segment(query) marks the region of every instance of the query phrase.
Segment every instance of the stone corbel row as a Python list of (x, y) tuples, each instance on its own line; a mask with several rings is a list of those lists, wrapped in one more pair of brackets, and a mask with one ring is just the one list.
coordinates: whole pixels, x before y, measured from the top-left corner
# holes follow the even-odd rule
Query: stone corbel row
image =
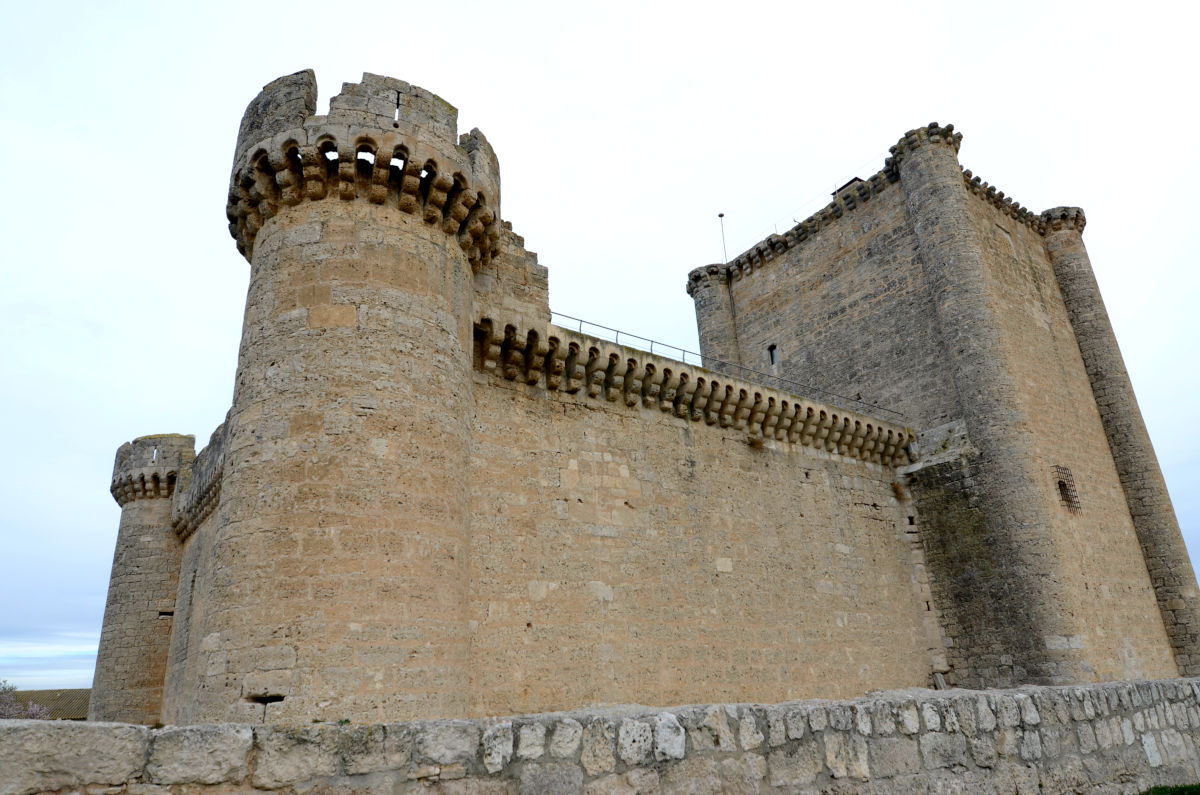
[(110, 492), (119, 506), (123, 507), (134, 500), (147, 499), (169, 498), (173, 496), (179, 472), (172, 470), (164, 472), (158, 470), (127, 473), (114, 477), (110, 486)]
[(1043, 226), (1041, 218), (1035, 213), (1029, 210), (1005, 195), (1003, 191), (998, 191), (996, 187), (988, 184), (969, 170), (964, 168), (963, 173), (964, 181), (969, 192), (990, 203), (1004, 214), (1009, 216), (1039, 233), (1043, 233)]
[(870, 200), (900, 178), (895, 170), (885, 168), (867, 179), (852, 184), (834, 198), (832, 202), (795, 226), (782, 235), (773, 234), (729, 262), (726, 268), (729, 279), (735, 280), (751, 273), (784, 252), (801, 243), (809, 237), (839, 218)]
[(192, 467), (191, 476), (186, 488), (178, 492), (172, 506), (172, 528), (181, 541), (189, 537), (219, 505), (224, 461), (225, 424), (221, 424), (213, 433), (208, 444), (195, 458)]
[(690, 421), (745, 432), (749, 444), (760, 445), (766, 440), (796, 444), (888, 467), (910, 464), (910, 445), (915, 437), (911, 430), (838, 410), (672, 360), (665, 359), (552, 326), (545, 337), (535, 331), (522, 332), (515, 326), (484, 318), (475, 324), (478, 363), (483, 371), (495, 377), (632, 409), (658, 410)]
[[(363, 199), (378, 205), (391, 205), (408, 214), (420, 215), (427, 224), (439, 224), (445, 233), (456, 238), (476, 271), (499, 251), (499, 219), (484, 195), (470, 185), (468, 177), (453, 164), (443, 167), (431, 151), (392, 132), (361, 133), (351, 139), (349, 130), (343, 130), (343, 144), (331, 130), (312, 128), (282, 132), (248, 158), (231, 179), (226, 211), (231, 235), (237, 240), (239, 251), (249, 258), (258, 230), (283, 207), (333, 197), (348, 201)], [(404, 163), (393, 167), (393, 160)]]

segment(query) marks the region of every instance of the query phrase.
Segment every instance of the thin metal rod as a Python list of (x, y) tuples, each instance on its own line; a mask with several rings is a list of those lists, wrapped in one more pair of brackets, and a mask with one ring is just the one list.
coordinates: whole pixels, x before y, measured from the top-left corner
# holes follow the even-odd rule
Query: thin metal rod
[(718, 214), (721, 230), (723, 257), (723, 264), (727, 264), (728, 260), (725, 237), (723, 218), (724, 218), (724, 213), (722, 212)]

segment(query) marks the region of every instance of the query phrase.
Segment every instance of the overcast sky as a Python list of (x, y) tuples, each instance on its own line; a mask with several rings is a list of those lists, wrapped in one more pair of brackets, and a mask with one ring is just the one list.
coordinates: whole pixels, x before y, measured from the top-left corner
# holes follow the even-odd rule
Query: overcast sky
[(503, 183), (501, 214), (549, 268), (552, 309), (695, 350), (695, 316), (684, 286), (688, 270), (723, 258), (717, 212), (724, 212), (730, 257), (818, 209), (848, 178), (873, 174), (904, 131), (937, 120), (964, 132), (961, 163), (1032, 210), (1079, 204), (1087, 213), (1086, 243), (1190, 548), (1200, 551), (1200, 431), (1192, 415), (1197, 391), (1196, 306), (1200, 292), (1195, 235), (1200, 156), (1195, 145), (1197, 76), (1194, 35), (1200, 15), (1192, 4), (993, 3), (888, 3), (650, 3), (287, 3), (247, 10), (248, 3), (11, 3), (0, 60), (0, 122), (9, 177), (0, 195), (3, 277), (0, 293), (0, 541), (0, 676), (25, 688), (90, 686), (119, 514), (107, 490), (115, 448), (140, 434), (180, 432), (205, 442), (230, 405), (248, 271), (225, 227), (225, 194), (238, 124), (246, 104), (274, 77), (312, 67), (318, 76), (321, 113), (342, 83), (369, 71), (398, 77), (437, 93), (460, 109), (460, 131), (481, 127), (498, 152)]

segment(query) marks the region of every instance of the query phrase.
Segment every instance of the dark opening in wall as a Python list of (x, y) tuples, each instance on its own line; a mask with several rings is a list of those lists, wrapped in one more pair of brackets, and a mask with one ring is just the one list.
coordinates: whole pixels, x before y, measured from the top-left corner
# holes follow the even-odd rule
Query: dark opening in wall
[(778, 359), (779, 359), (777, 346), (774, 344), (770, 344), (767, 349), (770, 365), (774, 366), (778, 364)]
[(280, 695), (258, 695), (247, 697), (245, 700), (253, 703), (264, 704), (276, 703), (284, 700), (286, 696)]
[(1082, 513), (1081, 505), (1071, 470), (1066, 466), (1054, 465), (1053, 472), (1057, 486), (1060, 503), (1071, 512), (1075, 514)]

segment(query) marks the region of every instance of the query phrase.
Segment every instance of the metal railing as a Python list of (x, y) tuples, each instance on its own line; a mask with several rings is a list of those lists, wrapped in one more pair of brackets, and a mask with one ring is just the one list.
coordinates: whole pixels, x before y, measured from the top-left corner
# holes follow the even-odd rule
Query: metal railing
[[(551, 310), (551, 321), (563, 328), (575, 328), (579, 333), (645, 351), (653, 355), (667, 356), (685, 364), (690, 364), (737, 377), (786, 392), (869, 414), (886, 414), (895, 421), (907, 424), (905, 416), (900, 412), (856, 398), (847, 396), (822, 388), (719, 359), (645, 337)], [(639, 341), (649, 345), (640, 345), (628, 341)], [(602, 333), (588, 332), (585, 328), (597, 330)], [(558, 317), (569, 322), (565, 323), (557, 322)]]

